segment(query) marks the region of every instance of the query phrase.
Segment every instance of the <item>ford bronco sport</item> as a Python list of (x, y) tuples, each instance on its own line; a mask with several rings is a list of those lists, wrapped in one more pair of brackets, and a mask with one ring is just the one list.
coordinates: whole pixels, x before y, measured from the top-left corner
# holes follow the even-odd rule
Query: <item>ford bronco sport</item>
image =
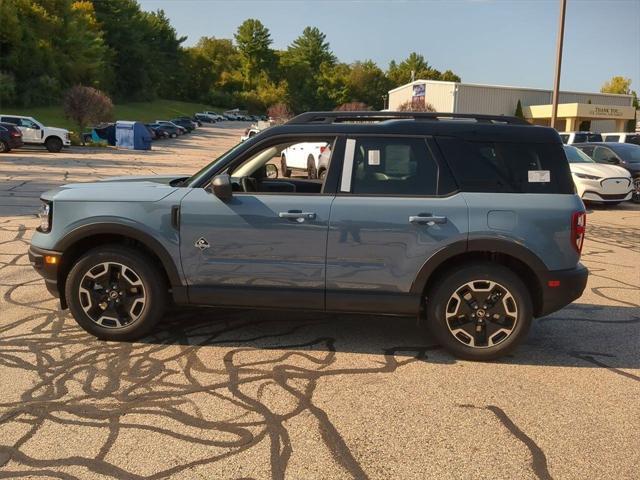
[[(517, 118), (499, 116), (396, 112), (310, 112), (268, 129), (238, 145), (190, 177), (124, 177), (91, 183), (66, 185), (42, 194), (41, 220), (29, 251), (31, 263), (44, 276), (47, 287), (85, 330), (104, 340), (132, 340), (148, 334), (160, 319), (170, 298), (177, 304), (290, 309), (416, 316), (445, 348), (461, 358), (485, 360), (499, 357), (512, 350), (525, 336), (533, 319), (560, 309), (583, 294), (588, 272), (579, 262), (585, 228), (585, 208), (574, 190), (569, 166), (556, 130), (530, 125)], [(328, 170), (324, 179), (282, 178), (277, 169), (283, 150), (305, 141), (330, 144)]]

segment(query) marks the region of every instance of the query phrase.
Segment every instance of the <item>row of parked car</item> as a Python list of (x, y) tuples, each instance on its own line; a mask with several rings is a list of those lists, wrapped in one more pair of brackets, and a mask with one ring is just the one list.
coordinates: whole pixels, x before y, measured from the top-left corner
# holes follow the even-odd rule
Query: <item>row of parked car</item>
[(155, 122), (145, 124), (151, 133), (153, 140), (165, 138), (174, 138), (192, 132), (203, 123), (194, 117), (182, 116), (170, 120), (156, 120)]
[(206, 111), (197, 113), (193, 116), (201, 122), (214, 123), (224, 121), (248, 121), (255, 122), (267, 120), (267, 117), (263, 115), (251, 115), (238, 111), (232, 111), (220, 113), (213, 111)]
[[(43, 146), (50, 152), (56, 153), (61, 151), (63, 147), (71, 145), (70, 131), (62, 128), (47, 126), (33, 117), (0, 113), (0, 153), (5, 153), (21, 147), (26, 144)], [(153, 139), (168, 138), (173, 138), (192, 131), (204, 123), (213, 123), (221, 121), (259, 121), (267, 118), (263, 116), (251, 115), (240, 112), (229, 112), (219, 113), (211, 111), (207, 111), (191, 116), (181, 116), (168, 120), (157, 120), (146, 125)], [(115, 124), (104, 124), (95, 128), (90, 132), (82, 132), (84, 141), (96, 140), (93, 131), (109, 132), (109, 136), (115, 139), (115, 135), (108, 128)], [(108, 136), (98, 137), (106, 140)]]

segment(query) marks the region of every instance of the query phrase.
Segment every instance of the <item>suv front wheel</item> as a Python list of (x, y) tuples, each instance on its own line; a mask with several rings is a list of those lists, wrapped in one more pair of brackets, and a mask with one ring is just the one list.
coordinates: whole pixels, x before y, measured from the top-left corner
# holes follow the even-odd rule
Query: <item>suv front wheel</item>
[(507, 354), (515, 348), (527, 334), (532, 320), (532, 307), (530, 295), (524, 284), (513, 271), (503, 266), (486, 262), (480, 262), (467, 265), (449, 273), (428, 293), (426, 307), (427, 327), (442, 346), (457, 357), (470, 360), (492, 360)]
[(162, 274), (154, 265), (153, 261), (141, 252), (128, 246), (110, 245), (95, 248), (84, 255), (77, 261), (69, 273), (66, 283), (65, 294), (70, 310), (79, 325), (94, 336), (104, 340), (129, 341), (142, 337), (151, 331), (163, 314), (166, 307), (167, 289)]

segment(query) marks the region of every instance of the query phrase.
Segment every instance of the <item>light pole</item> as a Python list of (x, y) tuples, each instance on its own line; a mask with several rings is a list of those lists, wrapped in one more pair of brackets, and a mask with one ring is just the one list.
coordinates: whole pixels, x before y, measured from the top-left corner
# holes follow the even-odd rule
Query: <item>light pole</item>
[(558, 104), (561, 70), (563, 43), (566, 6), (566, 0), (560, 0), (560, 12), (557, 41), (555, 74), (553, 96), (552, 102), (551, 127), (555, 128), (556, 124)]

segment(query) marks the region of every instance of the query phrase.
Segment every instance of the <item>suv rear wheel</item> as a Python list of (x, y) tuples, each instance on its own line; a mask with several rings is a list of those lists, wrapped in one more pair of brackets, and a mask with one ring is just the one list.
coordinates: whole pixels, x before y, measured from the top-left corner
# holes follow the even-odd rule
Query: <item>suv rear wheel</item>
[(457, 357), (472, 360), (491, 360), (502, 356), (513, 350), (527, 334), (532, 320), (532, 310), (531, 299), (526, 287), (514, 272), (504, 266), (485, 262), (468, 265), (449, 273), (428, 293), (426, 307), (427, 325), (430, 331), (442, 346)]
[(45, 142), (45, 146), (48, 151), (53, 153), (57, 153), (61, 151), (63, 145), (62, 140), (56, 137), (48, 137)]
[(1, 140), (0, 141), (0, 153), (6, 153), (10, 152), (11, 148), (9, 146), (5, 141)]
[(166, 287), (162, 274), (154, 265), (153, 261), (141, 252), (133, 248), (117, 245), (99, 247), (89, 251), (76, 262), (68, 275), (65, 290), (65, 295), (71, 312), (80, 326), (93, 335), (101, 339), (127, 341), (142, 337), (151, 331), (163, 314), (166, 307)]

